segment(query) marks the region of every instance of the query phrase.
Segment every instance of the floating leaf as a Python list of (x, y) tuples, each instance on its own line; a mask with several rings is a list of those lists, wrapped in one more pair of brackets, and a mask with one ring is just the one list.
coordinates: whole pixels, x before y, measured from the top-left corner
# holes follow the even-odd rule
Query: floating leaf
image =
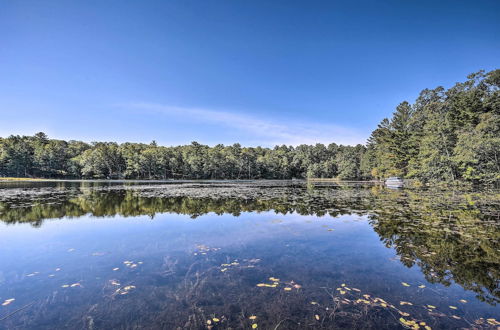
[(70, 286), (67, 284), (60, 286), (63, 288), (67, 288)]
[(450, 304), (449, 308), (455, 310), (458, 308), (455, 306), (451, 306)]
[(112, 269), (114, 270), (112, 271), (118, 271), (120, 269), (117, 267)]
[(467, 300), (463, 299), (458, 300), (462, 303), (467, 303)]
[(319, 304), (318, 303), (314, 301), (313, 301), (311, 302), (310, 303), (310, 304), (315, 305)]
[(405, 312), (399, 311), (399, 314), (406, 317), (410, 316), (410, 314)]
[(286, 291), (290, 291), (293, 289), (289, 287), (285, 287), (284, 290)]
[(6, 300), (2, 303), (2, 306), (6, 306), (13, 302), (14, 300), (15, 302), (15, 298), (11, 298)]
[(257, 316), (253, 315), (249, 317), (250, 320), (254, 320), (257, 319)]
[(252, 328), (254, 329), (258, 328), (258, 326), (255, 322), (253, 325), (252, 323)]
[(432, 305), (427, 305), (427, 307), (431, 309), (435, 309), (437, 307)]
[(317, 313), (315, 316), (315, 319), (319, 321), (320, 319), (320, 317)]
[(215, 317), (211, 319), (215, 322), (219, 322), (221, 320)]
[(499, 323), (496, 319), (492, 318), (488, 318), (487, 321), (490, 325), (500, 325), (500, 321)]
[(411, 285), (405, 282), (401, 282), (402, 285), (406, 287), (409, 287)]
[(426, 287), (425, 285), (420, 285), (417, 287), (422, 289)]

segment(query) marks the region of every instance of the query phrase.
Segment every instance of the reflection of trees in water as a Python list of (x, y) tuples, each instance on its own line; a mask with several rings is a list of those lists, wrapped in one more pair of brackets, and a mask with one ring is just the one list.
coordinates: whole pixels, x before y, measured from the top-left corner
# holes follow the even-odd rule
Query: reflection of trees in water
[(257, 199), (254, 194), (250, 196), (219, 197), (216, 190), (195, 198), (184, 196), (157, 197), (153, 194), (142, 195), (140, 190), (127, 190), (119, 189), (107, 191), (88, 189), (69, 196), (59, 195), (54, 199), (24, 198), (20, 197), (14, 200), (0, 202), (0, 219), (7, 223), (28, 222), (39, 227), (45, 218), (79, 217), (88, 214), (99, 217), (119, 215), (125, 217), (131, 216), (148, 215), (152, 218), (158, 213), (172, 213), (188, 215), (194, 218), (209, 213), (239, 215), (243, 212), (256, 212), (273, 211), (279, 214), (297, 213), (301, 215), (334, 216), (346, 214), (369, 215), (371, 224), (386, 246), (395, 248), (403, 264), (409, 267), (418, 264), (428, 281), (448, 285), (453, 281), (477, 293), (479, 299), (492, 303), (500, 302), (500, 196), (497, 192), (465, 193), (445, 191), (393, 191), (378, 187), (358, 189), (350, 187), (303, 189), (281, 187), (260, 192)]
[(404, 191), (396, 195), (387, 194), (375, 200), (383, 205), (371, 218), (371, 224), (387, 246), (394, 246), (403, 264), (409, 267), (418, 265), (429, 282), (449, 285), (454, 281), (466, 289), (476, 292), (479, 299), (492, 303), (500, 303), (500, 263), (499, 196), (494, 194), (489, 196), (485, 194), (458, 194), (450, 192), (430, 193), (424, 194)]

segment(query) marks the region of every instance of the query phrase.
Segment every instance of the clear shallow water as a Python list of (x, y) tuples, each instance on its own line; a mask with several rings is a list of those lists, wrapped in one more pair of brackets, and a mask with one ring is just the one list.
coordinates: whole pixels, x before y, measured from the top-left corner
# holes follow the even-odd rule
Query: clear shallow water
[(177, 329), (205, 329), (250, 328), (256, 323), (260, 329), (387, 328), (421, 327), (442, 328), (497, 328), (496, 320), (500, 319), (500, 243), (500, 198), (497, 191), (469, 192), (393, 190), (378, 186), (290, 183), (276, 182), (242, 183), (126, 184), (99, 182), (71, 183), (1, 184), (0, 192), (0, 329), (101, 329), (118, 328)]

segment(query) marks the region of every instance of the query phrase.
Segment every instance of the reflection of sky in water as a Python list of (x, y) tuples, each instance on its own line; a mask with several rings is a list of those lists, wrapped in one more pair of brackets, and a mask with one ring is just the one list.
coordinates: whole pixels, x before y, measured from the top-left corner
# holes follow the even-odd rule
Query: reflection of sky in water
[[(133, 285), (138, 292), (165, 290), (176, 291), (175, 285), (183, 281), (183, 271), (189, 271), (189, 265), (203, 260), (204, 268), (217, 267), (212, 284), (222, 291), (226, 290), (224, 282), (240, 281), (237, 288), (230, 289), (237, 296), (246, 297), (250, 290), (256, 290), (255, 285), (271, 276), (301, 284), (304, 301), (330, 301), (328, 293), (344, 283), (397, 305), (401, 301), (409, 301), (416, 305), (432, 304), (447, 317), (454, 315), (473, 320), (483, 317), (497, 317), (499, 309), (476, 300), (473, 293), (466, 291), (457, 285), (446, 286), (426, 282), (418, 267), (407, 268), (400, 263), (394, 250), (383, 245), (365, 217), (353, 216), (329, 217), (301, 216), (296, 214), (280, 215), (270, 212), (244, 213), (239, 217), (209, 214), (193, 219), (186, 216), (171, 214), (157, 214), (153, 220), (146, 216), (127, 218), (116, 217), (108, 218), (85, 217), (45, 222), (39, 229), (26, 224), (8, 225), (0, 224), (0, 302), (13, 297), (17, 300), (7, 306), (0, 307), (0, 318), (34, 301), (42, 311), (45, 303), (58, 310), (61, 319), (50, 315), (50, 324), (56, 327), (62, 319), (70, 320), (73, 314), (86, 315), (89, 304), (106, 304), (116, 288), (109, 284), (112, 279), (124, 286)], [(256, 268), (219, 270), (222, 263), (238, 261), (241, 265), (249, 265), (250, 259), (260, 259)], [(141, 300), (153, 298), (132, 294), (121, 300), (123, 313)], [(23, 326), (36, 328), (34, 324), (24, 323), (29, 315), (22, 311), (8, 319), (14, 325), (18, 317)], [(220, 249), (202, 254), (197, 245)], [(45, 316), (35, 314), (36, 322), (42, 322)], [(130, 268), (123, 261), (131, 261), (138, 266)], [(61, 288), (76, 283), (82, 286)], [(256, 303), (264, 304), (269, 302), (256, 299)], [(458, 310), (449, 309), (449, 305), (458, 306)], [(180, 310), (186, 307), (179, 303), (176, 308)], [(401, 282), (410, 283), (410, 287), (403, 286)], [(468, 300), (466, 304), (460, 303), (460, 299)], [(252, 291), (254, 296), (262, 291)], [(115, 318), (125, 317), (118, 313)], [(422, 290), (417, 285), (426, 285)]]

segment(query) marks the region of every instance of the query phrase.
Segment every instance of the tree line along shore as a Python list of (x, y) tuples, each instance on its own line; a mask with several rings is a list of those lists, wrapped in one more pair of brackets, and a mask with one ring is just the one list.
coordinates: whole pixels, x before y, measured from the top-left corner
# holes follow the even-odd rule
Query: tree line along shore
[(469, 75), (465, 81), (456, 84), (448, 89), (441, 87), (423, 90), (413, 104), (405, 101), (397, 106), (391, 118), (385, 118), (371, 134), (365, 145), (347, 146), (332, 143), (328, 145), (321, 144), (292, 146), (281, 145), (273, 148), (255, 147), (244, 147), (239, 144), (209, 146), (193, 142), (189, 145), (166, 147), (153, 142), (149, 144), (133, 143), (67, 141), (48, 138), (46, 134), (40, 132), (32, 136), (13, 135), (0, 139), (0, 177), (70, 179), (281, 179), (304, 178), (335, 178), (341, 180), (360, 180), (381, 179), (391, 176), (397, 176), (423, 182), (464, 182), (494, 184), (500, 183), (500, 68), (489, 72), (481, 71)]

